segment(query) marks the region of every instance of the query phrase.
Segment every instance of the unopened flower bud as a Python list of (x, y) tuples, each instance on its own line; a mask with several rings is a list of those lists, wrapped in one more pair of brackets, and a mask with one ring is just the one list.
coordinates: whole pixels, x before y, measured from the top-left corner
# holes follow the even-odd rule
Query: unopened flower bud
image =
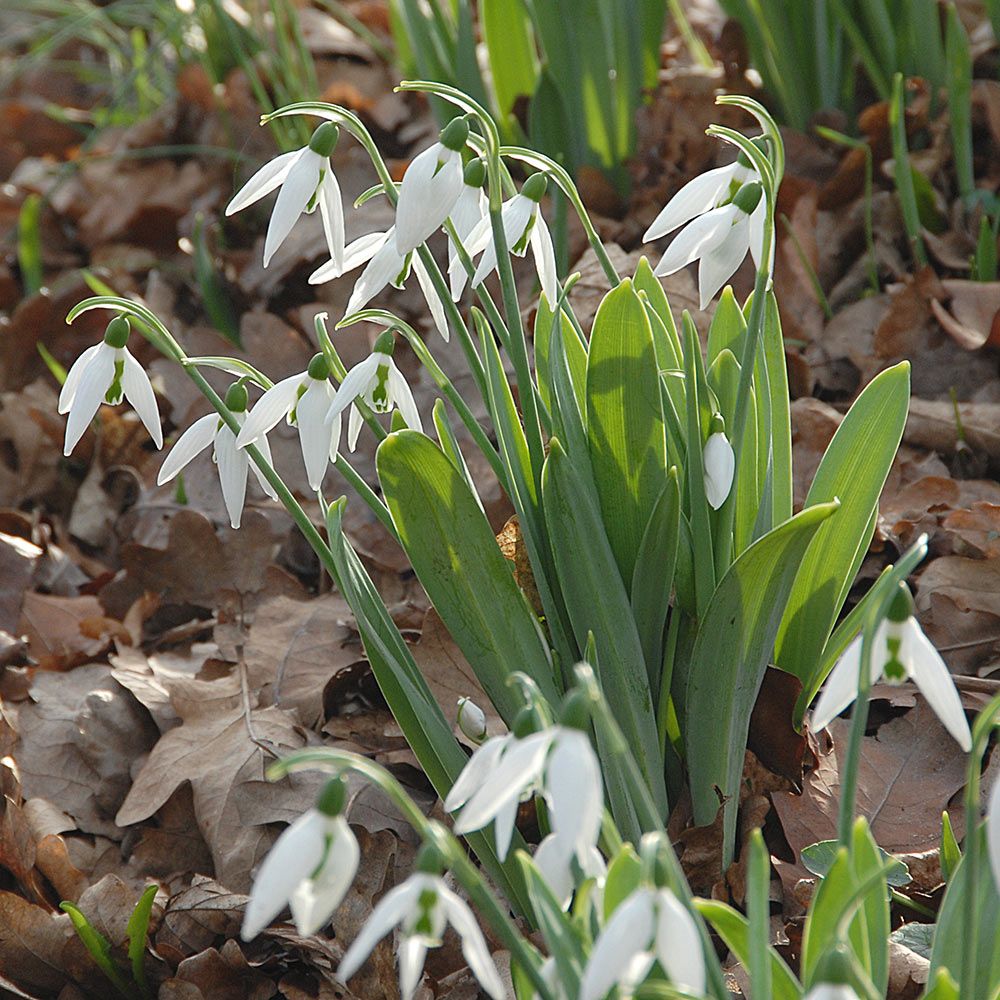
[(467, 697), (463, 697), (458, 700), (457, 723), (463, 734), (476, 744), (481, 744), (487, 737), (486, 717), (482, 709)]
[(731, 444), (723, 432), (717, 431), (710, 435), (703, 452), (704, 480), (706, 498), (713, 509), (719, 509), (725, 502), (731, 491), (735, 470), (735, 457)]

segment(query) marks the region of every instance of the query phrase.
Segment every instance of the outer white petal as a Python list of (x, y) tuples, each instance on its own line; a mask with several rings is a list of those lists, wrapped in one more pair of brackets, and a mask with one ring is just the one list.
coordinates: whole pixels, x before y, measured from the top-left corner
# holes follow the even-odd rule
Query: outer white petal
[(617, 907), (595, 943), (590, 955), (582, 980), (579, 1000), (601, 1000), (610, 989), (620, 981), (634, 959), (648, 950), (654, 935), (654, 892), (649, 889), (638, 889)]
[(999, 893), (1000, 891), (1000, 780), (994, 782), (989, 798), (986, 816), (986, 827), (988, 851), (994, 879)]
[(325, 418), (328, 423), (332, 422), (338, 414), (342, 413), (344, 409), (364, 392), (375, 375), (382, 355), (373, 353), (349, 370), (339, 388)]
[(694, 218), (715, 208), (723, 198), (734, 175), (735, 161), (731, 164), (710, 170), (694, 178), (679, 189), (653, 221), (643, 236), (643, 242), (649, 242), (665, 235)]
[(426, 888), (424, 879), (415, 874), (388, 892), (375, 907), (367, 922), (344, 955), (337, 972), (338, 978), (343, 982), (349, 980), (358, 970), (379, 940), (404, 919), (415, 906), (422, 891)]
[(581, 855), (597, 842), (600, 832), (603, 807), (603, 794), (600, 767), (589, 740), (583, 732), (564, 728), (559, 730), (545, 768), (545, 793), (550, 806), (553, 830), (575, 846), (576, 852)]
[(511, 796), (497, 811), (494, 820), (494, 834), (497, 854), (501, 861), (505, 861), (509, 850), (515, 828), (519, 805), (519, 799)]
[(423, 263), (418, 256), (414, 255), (412, 259), (412, 268), (423, 293), (436, 328), (446, 343), (450, 338), (450, 332), (444, 306), (436, 290), (430, 275)]
[[(760, 269), (763, 252), (764, 233), (766, 221), (766, 200), (763, 194), (757, 206), (750, 215), (749, 224), (749, 248), (755, 264), (756, 268)], [(771, 258), (769, 262), (769, 270), (773, 271), (774, 242), (772, 239)]]
[[(310, 487), (314, 490), (319, 490), (326, 472), (331, 450), (332, 427), (326, 423), (325, 418), (334, 398), (329, 382), (325, 380), (319, 381), (310, 378), (305, 393), (300, 397), (296, 406), (296, 416), (303, 459)], [(336, 433), (339, 439), (339, 426)]]
[[(352, 453), (355, 451), (357, 442), (363, 423), (363, 418), (360, 410), (357, 406), (352, 404), (350, 408), (348, 426), (348, 445), (349, 449)], [(334, 419), (335, 424), (341, 420), (339, 413)]]
[(529, 240), (542, 290), (548, 303), (553, 307), (558, 300), (559, 287), (554, 249), (550, 233), (539, 209)]
[[(830, 673), (812, 714), (812, 728), (817, 731), (825, 727), (857, 697), (861, 663), (862, 635), (858, 635), (847, 647)], [(872, 646), (871, 667), (872, 683), (880, 676), (885, 663), (885, 625), (877, 630)]]
[(272, 429), (294, 407), (299, 388), (308, 377), (306, 373), (300, 373), (282, 380), (266, 390), (249, 413), (236, 439), (237, 446), (242, 448), (256, 441)]
[[(520, 240), (537, 207), (537, 203), (518, 193), (503, 206), (501, 217), (506, 244), (509, 250)], [(484, 252), (471, 283), (473, 288), (477, 287), (497, 266), (496, 249), (495, 242), (492, 238), (492, 229), (488, 227), (489, 240), (485, 247)], [(469, 239), (478, 245), (479, 240), (476, 233)], [(489, 224), (491, 220), (488, 217), (485, 221)]]
[(324, 159), (307, 147), (293, 164), (282, 185), (273, 209), (265, 240), (263, 263), (266, 267), (293, 227), (316, 191)]
[(345, 312), (349, 315), (360, 310), (376, 295), (395, 279), (403, 268), (404, 260), (396, 251), (390, 230), (382, 244), (356, 282)]
[(410, 387), (394, 363), (390, 363), (388, 374), (388, 390), (405, 421), (408, 428), (422, 432), (423, 428), (419, 412)]
[(241, 933), (244, 940), (249, 941), (269, 925), (286, 904), (300, 881), (308, 878), (321, 862), (325, 848), (325, 838), (328, 830), (326, 818), (315, 809), (310, 809), (284, 830), (262, 863), (256, 875), (245, 913)]
[(161, 485), (173, 479), (193, 458), (213, 442), (219, 419), (217, 414), (213, 413), (197, 419), (178, 439), (162, 464), (157, 477), (157, 484)]
[(716, 510), (720, 508), (729, 496), (732, 486), (735, 470), (735, 457), (731, 444), (724, 433), (718, 432), (711, 435), (705, 446), (703, 456), (706, 498), (711, 507)]
[(282, 154), (262, 166), (246, 183), (227, 205), (225, 215), (230, 216), (262, 198), (282, 184), (296, 161), (306, 149), (302, 148)]
[(655, 269), (655, 273), (660, 276), (672, 274), (708, 253), (726, 238), (731, 227), (735, 212), (739, 211), (733, 204), (711, 211), (695, 219), (676, 235)]
[(309, 284), (319, 284), (338, 277), (347, 272), (369, 261), (386, 242), (388, 234), (383, 232), (375, 232), (360, 237), (345, 247), (342, 263), (338, 265), (337, 261), (332, 260), (320, 266), (309, 278)]
[(657, 958), (670, 977), (673, 984), (693, 994), (702, 995), (706, 992), (706, 972), (701, 939), (696, 925), (691, 915), (668, 889), (660, 889), (657, 893), (657, 922), (655, 948)]
[(67, 420), (64, 455), (69, 455), (84, 433), (97, 412), (114, 378), (115, 362), (115, 349), (103, 343), (99, 346), (107, 349), (95, 352), (79, 378)]
[(324, 173), (319, 185), (319, 206), (326, 239), (333, 263), (343, 269), (345, 249), (345, 228), (342, 196), (340, 186), (328, 162), (324, 168)]
[[(480, 220), (463, 240), (464, 247), (471, 259), (492, 245), (492, 235), (491, 220), (488, 214), (484, 214)], [(456, 252), (450, 259), (449, 266), (449, 277), (453, 300), (458, 301), (464, 290), (468, 278), (468, 274), (459, 256)], [(495, 250), (492, 256), (492, 262), (485, 273), (489, 273), (495, 266)]]
[(124, 364), (121, 383), (124, 395), (135, 410), (158, 448), (162, 448), (163, 441), (158, 409), (154, 393), (149, 378), (145, 371), (126, 348), (121, 348)]
[(470, 908), (460, 897), (443, 885), (438, 889), (440, 902), (444, 909), (448, 920), (460, 937), (463, 954), (471, 970), (480, 984), (494, 1000), (503, 1000), (505, 993), (504, 987), (491, 956), (483, 934)]
[(444, 803), (444, 809), (449, 812), (453, 811), (466, 803), (496, 767), (503, 752), (513, 738), (508, 734), (490, 738), (475, 750), (446, 797)]
[[(488, 215), (486, 196), (482, 189), (463, 185), (463, 190), (451, 213), (450, 217), (458, 239), (463, 245), (467, 244), (469, 237)], [(453, 300), (458, 301), (464, 289), (467, 276), (456, 247), (449, 234), (449, 281)]]
[(967, 754), (972, 748), (971, 732), (955, 685), (950, 672), (937, 650), (924, 634), (915, 618), (911, 617), (902, 625), (903, 633), (900, 657), (908, 673), (944, 725)]
[(215, 438), (215, 455), (223, 498), (233, 528), (239, 528), (245, 499), (249, 461), (246, 451), (236, 448), (236, 438), (228, 426), (224, 425), (218, 429)]
[(86, 349), (77, 359), (69, 370), (59, 396), (57, 409), (59, 414), (64, 414), (70, 410), (79, 383), (86, 369), (94, 357), (103, 347), (108, 348), (102, 341)]
[(749, 247), (749, 217), (740, 212), (724, 237), (712, 247), (702, 254), (698, 274), (700, 307), (703, 311), (722, 287), (732, 276), (745, 258)]
[(533, 860), (551, 891), (564, 909), (569, 904), (575, 887), (572, 869), (572, 861), (575, 855), (575, 847), (572, 838), (562, 836), (552, 832), (543, 839), (536, 850)]
[(411, 1000), (416, 991), (422, 977), (423, 969), (428, 948), (423, 939), (417, 936), (404, 936), (398, 947), (399, 975), (401, 1000)]
[(404, 174), (400, 188), (396, 214), (395, 246), (400, 255), (404, 255), (417, 247), (442, 225), (452, 210), (464, 187), (461, 155), (448, 149), (438, 142), (427, 148), (412, 161)]
[(326, 924), (345, 896), (356, 874), (360, 857), (360, 849), (357, 840), (343, 816), (324, 818), (326, 825), (325, 831), (333, 838), (322, 868), (314, 878), (309, 877), (315, 871), (318, 861), (290, 895), (289, 904), (299, 933), (305, 936), (312, 935)]
[[(245, 451), (240, 453), (246, 454), (249, 471), (252, 471), (258, 483), (265, 494), (273, 500), (278, 500), (277, 493), (267, 480), (262, 472)], [(273, 467), (273, 461), (268, 441), (266, 437), (262, 437), (254, 444), (261, 453), (266, 462)]]

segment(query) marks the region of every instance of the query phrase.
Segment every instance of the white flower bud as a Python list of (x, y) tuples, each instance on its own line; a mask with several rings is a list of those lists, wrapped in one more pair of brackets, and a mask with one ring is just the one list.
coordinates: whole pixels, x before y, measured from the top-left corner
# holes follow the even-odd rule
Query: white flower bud
[(463, 697), (458, 700), (457, 723), (463, 734), (476, 744), (481, 744), (487, 737), (486, 717), (482, 709), (467, 697)]

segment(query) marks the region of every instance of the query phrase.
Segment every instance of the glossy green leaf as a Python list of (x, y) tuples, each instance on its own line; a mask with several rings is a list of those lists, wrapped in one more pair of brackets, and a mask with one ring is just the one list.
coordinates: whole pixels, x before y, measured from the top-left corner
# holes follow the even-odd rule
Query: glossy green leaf
[(538, 69), (531, 23), (523, 0), (479, 0), (479, 18), (488, 55), (496, 108), (502, 118), (511, 113), (519, 97), (528, 98), (534, 93), (538, 76)]
[(80, 909), (72, 902), (64, 901), (60, 903), (60, 908), (69, 915), (72, 925), (94, 962), (116, 990), (127, 1000), (131, 995), (131, 990), (111, 956), (111, 944), (101, 933), (94, 928)]
[(929, 981), (929, 988), (923, 996), (923, 1000), (961, 1000), (957, 984), (946, 968), (938, 968), (936, 974)]
[[(758, 386), (755, 392), (760, 429), (770, 447), (770, 487), (768, 492), (771, 498), (772, 525), (780, 524), (792, 516), (792, 454), (789, 388), (783, 336), (777, 302), (773, 292), (769, 292), (764, 317), (762, 344), (767, 387), (766, 396)], [(761, 447), (758, 469), (759, 475), (765, 463)]]
[(731, 286), (727, 285), (721, 295), (709, 328), (707, 344), (707, 359), (710, 366), (722, 350), (730, 350), (738, 360), (742, 355), (747, 325), (744, 315), (734, 296)]
[(679, 336), (666, 294), (660, 280), (655, 274), (646, 257), (642, 255), (636, 268), (633, 284), (638, 294), (645, 294), (650, 309), (659, 323), (650, 320), (658, 366), (662, 370), (681, 370), (683, 353)]
[[(534, 328), (534, 342), (537, 380), (540, 395), (545, 406), (552, 410), (550, 361), (549, 354), (555, 316), (544, 295), (540, 294)], [(561, 337), (574, 389), (581, 407), (585, 405), (587, 350), (578, 337), (570, 319), (561, 310)]]
[(813, 977), (824, 954), (835, 947), (839, 940), (838, 926), (844, 913), (853, 900), (855, 892), (855, 880), (848, 850), (842, 847), (827, 874), (818, 884), (806, 918), (801, 947), (800, 973), (803, 984), (807, 989), (814, 985)]
[(716, 589), (698, 631), (691, 658), (684, 708), (686, 721), (684, 727), (695, 824), (710, 825), (718, 810), (717, 786), (727, 798), (724, 826), (724, 866), (732, 859), (738, 791), (751, 712), (770, 657), (783, 610), (802, 557), (820, 527), (838, 510), (838, 503), (831, 502), (807, 508), (754, 543), (737, 558)]
[(145, 954), (148, 930), (153, 904), (158, 888), (155, 883), (147, 886), (129, 918), (126, 931), (128, 940), (128, 953), (133, 979), (144, 996), (150, 996), (145, 969)]
[[(887, 883), (884, 877), (873, 882), (865, 892), (850, 925), (849, 934), (855, 954), (864, 970), (882, 996), (888, 987), (890, 915)], [(862, 886), (885, 868), (883, 856), (873, 838), (866, 821), (860, 818), (854, 825), (851, 858), (856, 885)]]
[(605, 922), (610, 918), (616, 908), (640, 886), (642, 879), (642, 862), (632, 845), (626, 842), (609, 862), (602, 900), (603, 917)]

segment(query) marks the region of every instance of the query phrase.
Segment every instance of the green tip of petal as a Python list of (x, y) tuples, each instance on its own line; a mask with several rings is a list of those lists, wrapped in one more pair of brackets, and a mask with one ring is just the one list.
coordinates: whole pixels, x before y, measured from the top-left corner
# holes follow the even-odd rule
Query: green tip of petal
[(347, 798), (347, 786), (343, 778), (339, 776), (328, 781), (321, 791), (317, 799), (316, 808), (319, 812), (329, 817), (336, 817), (342, 814)]
[(127, 342), (130, 332), (130, 323), (126, 316), (122, 315), (118, 315), (111, 320), (106, 329), (104, 340), (108, 345), (116, 349), (124, 348)]
[(309, 148), (322, 157), (328, 157), (333, 153), (339, 139), (339, 128), (335, 123), (327, 121), (316, 128), (309, 142)]

